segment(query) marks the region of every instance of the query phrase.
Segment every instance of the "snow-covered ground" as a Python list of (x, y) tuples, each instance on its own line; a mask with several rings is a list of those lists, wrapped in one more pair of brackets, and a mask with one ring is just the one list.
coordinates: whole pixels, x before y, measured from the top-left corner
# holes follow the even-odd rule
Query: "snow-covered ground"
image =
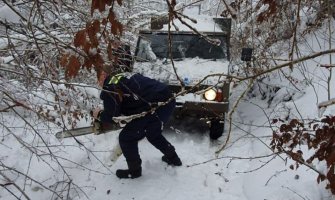
[[(265, 113), (269, 116), (273, 116), (274, 108), (268, 106), (267, 102), (257, 98), (253, 98), (241, 103), (235, 113), (231, 138), (226, 149), (217, 155), (215, 153), (226, 140), (227, 133), (217, 141), (211, 141), (208, 136), (208, 132), (205, 126), (197, 125), (190, 118), (184, 122), (173, 121), (164, 129), (164, 134), (175, 147), (183, 162), (183, 167), (171, 167), (161, 161), (161, 153), (148, 143), (146, 139), (139, 142), (139, 147), (143, 162), (143, 176), (133, 180), (120, 180), (114, 174), (117, 169), (127, 167), (123, 155), (114, 162), (110, 160), (115, 157), (118, 131), (96, 136), (92, 135), (77, 137), (81, 145), (73, 139), (66, 139), (58, 141), (52, 134), (56, 129), (49, 130), (49, 136), (45, 131), (45, 127), (41, 127), (36, 123), (37, 131), (44, 132), (45, 143), (36, 138), (35, 134), (18, 130), (14, 133), (24, 141), (34, 143), (40, 147), (47, 144), (57, 157), (51, 159), (47, 154), (38, 158), (21, 145), (12, 136), (5, 136), (6, 131), (3, 131), (3, 138), (8, 146), (0, 145), (1, 162), (11, 168), (25, 172), (31, 177), (53, 190), (60, 191), (64, 190), (63, 195), (67, 194), (68, 180), (67, 176), (72, 179), (72, 183), (75, 187), (70, 190), (70, 199), (105, 199), (122, 200), (126, 199), (147, 200), (163, 199), (168, 200), (184, 199), (207, 200), (219, 200), (223, 199), (236, 200), (264, 199), (279, 200), (293, 199), (324, 200), (332, 199), (331, 194), (324, 189), (324, 183), (317, 184), (316, 180), (317, 174), (303, 165), (296, 170), (289, 170), (290, 160), (286, 160), (286, 156), (274, 157), (268, 146), (271, 140), (272, 130), (267, 128), (268, 120)], [(25, 186), (25, 191), (31, 199), (55, 199), (50, 191), (30, 179), (19, 178), (13, 173), (10, 179), (17, 180), (16, 184)], [(296, 103), (303, 110), (308, 108), (309, 104), (303, 104), (311, 97), (307, 94), (298, 99)], [(2, 187), (0, 191), (0, 197), (7, 200), (16, 199)], [(4, 116), (9, 126), (18, 126), (19, 121), (9, 116)], [(56, 165), (55, 159), (62, 163), (64, 170)], [(241, 88), (234, 88), (238, 95)], [(237, 95), (232, 95), (232, 101), (236, 100)], [(316, 108), (309, 109), (311, 114)], [(333, 105), (330, 110), (334, 111)]]

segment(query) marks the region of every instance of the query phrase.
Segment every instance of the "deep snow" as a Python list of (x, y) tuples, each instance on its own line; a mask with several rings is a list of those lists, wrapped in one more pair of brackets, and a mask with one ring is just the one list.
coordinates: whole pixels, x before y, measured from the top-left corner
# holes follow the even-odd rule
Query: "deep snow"
[[(171, 167), (161, 161), (161, 153), (148, 143), (146, 139), (139, 142), (140, 153), (143, 161), (143, 176), (133, 180), (120, 180), (114, 174), (117, 168), (126, 168), (126, 163), (123, 155), (115, 161), (111, 161), (117, 146), (117, 131), (98, 136), (94, 135), (76, 137), (85, 147), (79, 145), (72, 139), (66, 139), (59, 141), (51, 134), (57, 129), (51, 129), (46, 139), (48, 144), (57, 156), (78, 188), (71, 191), (71, 199), (127, 199), (148, 200), (165, 199), (163, 200), (188, 199), (201, 200), (205, 199), (218, 200), (222, 199), (239, 200), (261, 199), (278, 200), (294, 199), (327, 200), (332, 199), (331, 194), (324, 189), (324, 184), (316, 184), (317, 175), (314, 171), (302, 166), (295, 171), (289, 169), (290, 162), (285, 156), (273, 158), (272, 153), (267, 146), (271, 138), (272, 133), (271, 129), (264, 127), (268, 125), (268, 120), (264, 114), (273, 115), (273, 108), (268, 108), (268, 104), (264, 100), (253, 98), (240, 104), (234, 116), (232, 134), (227, 148), (218, 155), (214, 154), (225, 141), (227, 133), (217, 141), (211, 141), (208, 136), (208, 132), (205, 125), (201, 125), (192, 119), (182, 122), (174, 120), (164, 129), (164, 134), (175, 147), (183, 162), (183, 167)], [(54, 160), (50, 160), (49, 156), (43, 157), (47, 162), (37, 158), (19, 144), (11, 137), (6, 136), (5, 141), (10, 147), (1, 145), (0, 150), (7, 153), (2, 154), (2, 162), (18, 170), (25, 171), (31, 176), (54, 189), (56, 187), (55, 180), (59, 180), (58, 189), (65, 188), (68, 184), (61, 182), (65, 176), (60, 168), (56, 166)], [(28, 179), (26, 183), (26, 191), (32, 199), (50, 199), (50, 192)], [(16, 134), (25, 140), (42, 146), (41, 141), (33, 138), (31, 132), (22, 132), (18, 129)], [(15, 199), (1, 187), (0, 194), (3, 199)], [(7, 125), (18, 125), (18, 120), (8, 116), (3, 116), (8, 121)], [(310, 96), (304, 95), (296, 103), (300, 106), (307, 108), (303, 101)], [(45, 128), (36, 125), (40, 132), (45, 132)], [(23, 184), (22, 179), (18, 179), (16, 184)], [(237, 93), (242, 87), (234, 89)], [(26, 167), (30, 161), (30, 168)], [(233, 95), (232, 100), (237, 97)], [(94, 157), (90, 152), (94, 152)]]

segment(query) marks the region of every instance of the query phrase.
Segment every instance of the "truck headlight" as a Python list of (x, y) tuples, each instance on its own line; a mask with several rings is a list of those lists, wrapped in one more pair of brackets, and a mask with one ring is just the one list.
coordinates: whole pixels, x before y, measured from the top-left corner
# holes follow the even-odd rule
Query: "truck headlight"
[(210, 89), (208, 90), (204, 93), (204, 95), (205, 99), (211, 101), (215, 100), (217, 95), (217, 93), (214, 89)]

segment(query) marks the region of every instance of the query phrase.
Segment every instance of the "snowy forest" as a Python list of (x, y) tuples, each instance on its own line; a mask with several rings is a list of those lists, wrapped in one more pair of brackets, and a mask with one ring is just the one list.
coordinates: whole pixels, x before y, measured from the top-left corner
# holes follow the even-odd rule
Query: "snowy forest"
[[(0, 7), (0, 199), (141, 199), (145, 200), (168, 199), (216, 199), (243, 200), (262, 199), (281, 200), (285, 199), (322, 200), (334, 199), (335, 187), (335, 0), (168, 0), (164, 1), (126, 0), (0, 0)], [(230, 74), (220, 73), (230, 82), (229, 109), (224, 118), (225, 129), (223, 135), (217, 140), (210, 139), (206, 128), (189, 118), (179, 122), (172, 121), (163, 133), (174, 145), (183, 162), (183, 167), (175, 168), (162, 163), (159, 154), (145, 139), (138, 144), (143, 162), (143, 176), (135, 180), (121, 180), (114, 176), (116, 169), (125, 167), (125, 159), (117, 151), (119, 131), (98, 135), (91, 135), (61, 139), (55, 137), (55, 132), (92, 125), (91, 110), (102, 105), (99, 96), (101, 89), (96, 82), (105, 64), (111, 64), (110, 57), (113, 53), (113, 45), (120, 41), (128, 45), (134, 54), (140, 30), (150, 29), (151, 19), (167, 18), (170, 28), (178, 29), (178, 23), (190, 27), (194, 34), (201, 34), (196, 27), (187, 24), (189, 20), (196, 22), (201, 16), (231, 19), (230, 46)], [(252, 50), (251, 60), (244, 62), (241, 56), (244, 49)]]

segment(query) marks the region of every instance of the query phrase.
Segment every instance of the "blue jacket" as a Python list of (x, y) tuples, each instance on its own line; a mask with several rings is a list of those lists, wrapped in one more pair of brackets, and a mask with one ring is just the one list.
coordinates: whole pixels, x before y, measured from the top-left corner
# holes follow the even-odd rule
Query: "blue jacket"
[(113, 122), (111, 117), (123, 115), (127, 116), (144, 112), (149, 110), (158, 102), (164, 102), (168, 100), (172, 95), (167, 85), (158, 81), (144, 76), (140, 74), (135, 74), (128, 76), (121, 74), (113, 76), (109, 76), (105, 79), (103, 87), (104, 90), (101, 92), (100, 97), (103, 100), (104, 108), (100, 115), (100, 120), (103, 122)]

